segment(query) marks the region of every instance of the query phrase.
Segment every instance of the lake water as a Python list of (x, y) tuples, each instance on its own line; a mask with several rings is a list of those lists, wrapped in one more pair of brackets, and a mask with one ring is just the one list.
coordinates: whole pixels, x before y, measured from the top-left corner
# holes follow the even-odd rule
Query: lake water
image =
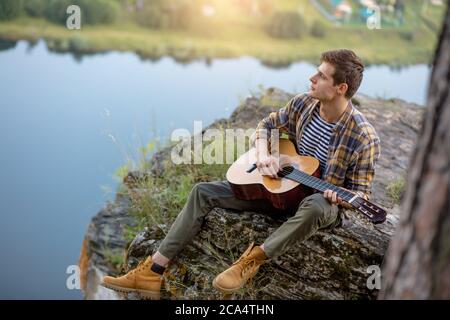
[[(235, 59), (218, 59), (209, 64), (199, 61), (188, 64), (179, 64), (169, 57), (156, 62), (142, 61), (133, 53), (109, 53), (85, 57), (79, 62), (69, 54), (57, 54), (48, 51), (43, 41), (32, 47), (21, 40), (14, 48), (0, 52), (0, 190), (1, 194), (0, 209), (2, 220), (0, 224), (0, 299), (77, 299), (82, 297), (80, 290), (67, 290), (67, 266), (77, 264), (83, 237), (90, 219), (113, 196), (117, 182), (112, 173), (130, 157), (135, 160), (137, 148), (150, 139), (168, 137), (174, 128), (193, 129), (193, 120), (202, 120), (205, 127), (217, 118), (229, 116), (240, 100), (262, 85), (266, 87), (275, 86), (291, 92), (302, 92), (308, 87), (308, 79), (316, 67), (307, 63), (296, 63), (285, 69), (270, 69), (251, 57)], [(396, 71), (384, 66), (367, 68), (360, 92), (386, 97), (397, 97), (424, 105), (429, 72), (428, 65), (418, 65)]]

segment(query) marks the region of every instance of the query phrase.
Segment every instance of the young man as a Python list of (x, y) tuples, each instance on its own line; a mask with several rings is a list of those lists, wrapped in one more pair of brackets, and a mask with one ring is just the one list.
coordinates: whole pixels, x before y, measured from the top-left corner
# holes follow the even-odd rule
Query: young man
[[(259, 124), (254, 137), (258, 156), (257, 167), (261, 174), (276, 178), (279, 167), (278, 159), (268, 152), (269, 131), (275, 129), (288, 134), (290, 140), (295, 142), (300, 154), (314, 156), (319, 160), (323, 179), (330, 183), (344, 188), (369, 200), (375, 165), (380, 155), (380, 141), (374, 129), (360, 112), (353, 107), (350, 100), (362, 82), (364, 65), (352, 50), (325, 51), (321, 57), (321, 63), (316, 72), (310, 79), (311, 87), (309, 92), (298, 95), (288, 102), (285, 107), (263, 119)], [(204, 217), (215, 207), (219, 207), (237, 210), (264, 212), (268, 210), (267, 202), (238, 200), (233, 193), (227, 180), (196, 184), (190, 194), (187, 202), (154, 255), (148, 258), (136, 268), (125, 275), (117, 278), (106, 276), (102, 282), (105, 287), (124, 292), (137, 292), (144, 298), (159, 299), (162, 276), (166, 266), (190, 241), (200, 229)], [(338, 226), (341, 222), (342, 207), (351, 208), (344, 202), (331, 189), (322, 193), (315, 193), (303, 199), (294, 214), (285, 222), (259, 246), (252, 243), (239, 259), (229, 268), (217, 276), (213, 282), (214, 287), (225, 293), (232, 293), (243, 287), (247, 281), (256, 274), (260, 266), (268, 260), (282, 254), (293, 242), (305, 240), (320, 229)]]

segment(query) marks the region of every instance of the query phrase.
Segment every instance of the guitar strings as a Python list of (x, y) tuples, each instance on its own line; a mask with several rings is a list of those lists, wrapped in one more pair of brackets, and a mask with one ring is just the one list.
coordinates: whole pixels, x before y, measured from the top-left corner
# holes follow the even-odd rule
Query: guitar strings
[[(283, 167), (281, 171), (285, 176), (289, 176), (298, 179), (296, 182), (302, 183), (303, 181), (310, 182), (312, 187), (321, 187), (322, 189), (329, 188), (343, 195), (342, 198), (347, 202), (353, 198), (355, 195), (349, 192), (344, 189), (340, 188), (318, 178), (310, 175), (295, 168), (291, 166), (290, 169), (285, 169), (288, 167)], [(371, 214), (366, 210), (372, 211), (371, 208), (367, 208), (364, 204), (364, 199), (360, 197), (357, 197), (353, 205), (362, 213), (370, 219), (374, 218), (373, 213)], [(383, 214), (384, 210), (378, 207), (375, 214)], [(364, 209), (359, 206), (363, 205)], [(361, 204), (360, 200), (363, 200)]]
[(314, 187), (321, 187), (324, 189), (320, 191), (324, 191), (328, 188), (332, 190), (342, 194), (343, 198), (348, 197), (348, 199), (343, 199), (346, 200), (350, 200), (354, 195), (351, 193), (345, 190), (314, 177), (307, 174), (297, 169), (293, 169), (296, 171), (289, 172), (289, 170), (283, 169), (282, 172), (287, 174), (295, 178), (306, 180), (306, 181), (311, 183), (313, 188)]
[[(299, 179), (300, 180), (304, 179), (305, 180), (309, 180), (311, 183), (313, 187), (318, 186), (325, 188), (324, 186), (328, 186), (332, 188), (332, 190), (345, 194), (345, 195), (341, 197), (346, 201), (348, 202), (354, 195), (347, 191), (338, 187), (321, 180), (313, 176), (311, 176), (297, 169), (296, 170), (294, 167), (292, 171), (282, 168), (281, 172)], [(361, 212), (368, 217), (370, 218), (372, 217), (368, 213), (363, 210)], [(358, 197), (355, 204), (356, 204), (359, 208), (360, 204), (359, 202), (360, 198)], [(315, 180), (316, 182), (313, 181)], [(320, 190), (323, 191), (325, 190)]]
[(354, 197), (354, 194), (351, 193), (345, 190), (314, 177), (307, 174), (295, 168), (292, 168), (292, 171), (288, 169), (284, 169), (287, 167), (285, 167), (280, 171), (286, 175), (287, 175), (291, 176), (300, 180), (306, 180), (306, 181), (311, 183), (313, 188), (314, 187), (321, 187), (325, 190), (320, 191), (324, 191), (328, 188), (339, 193), (342, 193), (342, 198), (347, 201)]

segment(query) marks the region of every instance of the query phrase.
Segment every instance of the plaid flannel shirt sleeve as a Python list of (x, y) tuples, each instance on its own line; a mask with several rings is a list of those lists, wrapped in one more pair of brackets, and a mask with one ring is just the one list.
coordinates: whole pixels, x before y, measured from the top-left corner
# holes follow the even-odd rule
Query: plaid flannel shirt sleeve
[(300, 110), (305, 104), (307, 98), (306, 94), (300, 94), (291, 99), (284, 107), (275, 112), (270, 113), (269, 115), (260, 121), (251, 139), (253, 143), (258, 139), (266, 139), (270, 142), (271, 130), (278, 129), (280, 138), (283, 133), (287, 133), (290, 139), (295, 140), (296, 134), (296, 127), (297, 121), (300, 115)]
[(371, 195), (372, 182), (375, 174), (375, 166), (381, 154), (380, 140), (372, 128), (372, 133), (367, 136), (361, 143), (361, 148), (355, 152), (354, 160), (351, 163), (346, 172), (346, 187), (347, 189), (356, 193), (367, 200), (369, 200)]

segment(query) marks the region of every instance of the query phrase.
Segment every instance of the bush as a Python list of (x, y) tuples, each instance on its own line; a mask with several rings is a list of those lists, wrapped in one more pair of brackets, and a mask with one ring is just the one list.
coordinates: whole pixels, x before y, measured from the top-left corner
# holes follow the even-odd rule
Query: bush
[(44, 16), (44, 13), (47, 5), (45, 0), (27, 0), (24, 5), (25, 12), (30, 16), (33, 17), (39, 17)]
[(0, 0), (0, 20), (10, 20), (15, 18), (19, 16), (23, 8), (23, 5), (22, 0)]
[(117, 18), (119, 9), (116, 2), (105, 0), (50, 0), (45, 9), (45, 16), (48, 20), (58, 24), (65, 25), (68, 17), (66, 10), (71, 5), (78, 5), (81, 10), (81, 18), (82, 24), (108, 24), (114, 22)]
[(52, 22), (59, 24), (65, 25), (66, 23), (67, 17), (68, 17), (66, 12), (68, 7), (76, 1), (68, 0), (49, 0), (45, 9), (44, 10), (44, 15), (46, 19)]
[(410, 42), (417, 41), (423, 35), (421, 31), (419, 30), (406, 30), (400, 32), (400, 37), (406, 41)]
[(116, 2), (108, 0), (78, 0), (72, 2), (80, 6), (82, 14), (82, 23), (91, 24), (93, 25), (98, 24), (109, 24), (115, 22), (118, 16), (119, 8)]
[(297, 12), (286, 11), (284, 12), (277, 12), (273, 15), (269, 24), (267, 28), (267, 32), (272, 36), (278, 38), (297, 38), (301, 37), (304, 33), (306, 29), (305, 23), (303, 17)]
[(395, 203), (399, 204), (401, 202), (403, 195), (405, 191), (406, 183), (406, 181), (404, 177), (400, 177), (394, 180), (393, 180), (387, 185), (386, 189), (387, 193), (389, 196), (394, 202)]
[(153, 29), (161, 29), (168, 28), (170, 25), (169, 17), (163, 13), (162, 7), (154, 5), (146, 5), (142, 10), (138, 12), (137, 17), (137, 22), (141, 25)]
[(154, 1), (147, 0), (144, 4), (144, 8), (137, 13), (137, 22), (143, 26), (154, 29), (163, 29), (167, 28), (180, 29), (189, 27), (193, 19), (198, 12), (198, 1), (180, 0), (152, 0)]
[(414, 40), (414, 33), (411, 31), (404, 31), (400, 32), (400, 37), (405, 40), (411, 42)]
[(316, 20), (317, 21), (314, 21), (312, 26), (311, 29), (311, 34), (313, 37), (322, 38), (326, 35), (326, 29), (325, 25), (321, 22)]

